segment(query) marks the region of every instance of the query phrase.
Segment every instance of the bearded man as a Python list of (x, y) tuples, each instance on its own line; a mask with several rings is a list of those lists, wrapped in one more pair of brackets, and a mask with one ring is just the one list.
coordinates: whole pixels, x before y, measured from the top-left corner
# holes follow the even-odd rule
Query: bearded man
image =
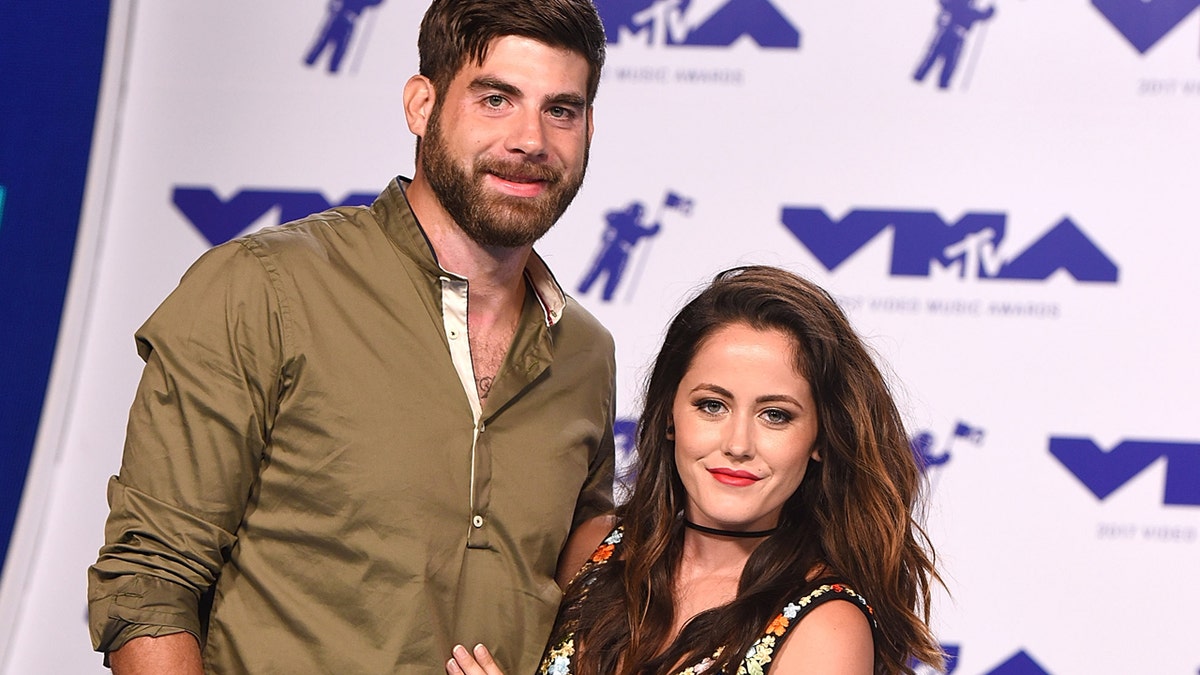
[(453, 644), (494, 644), (497, 660), (513, 673), (535, 670), (562, 595), (554, 581), (556, 562), (571, 528), (612, 507), (614, 353), (611, 335), (561, 290), (532, 246), (562, 215), (583, 181), (605, 41), (600, 19), (589, 0), (435, 0), (423, 19), (419, 40), (420, 72), (404, 86), (404, 113), (418, 143), (415, 175), (394, 180), (370, 207), (342, 207), (237, 239), (205, 253), (136, 335), (146, 367), (132, 408), (120, 474), (110, 479), (106, 542), (88, 575), (93, 647), (105, 653), (115, 673), (438, 673)]

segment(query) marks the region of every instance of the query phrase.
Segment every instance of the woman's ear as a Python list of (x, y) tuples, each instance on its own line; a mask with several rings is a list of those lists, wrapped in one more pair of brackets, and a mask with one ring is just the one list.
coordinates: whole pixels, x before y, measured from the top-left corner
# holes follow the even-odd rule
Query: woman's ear
[(675, 439), (675, 428), (672, 416), (668, 416), (667, 423), (666, 432), (666, 436), (667, 440), (674, 441)]

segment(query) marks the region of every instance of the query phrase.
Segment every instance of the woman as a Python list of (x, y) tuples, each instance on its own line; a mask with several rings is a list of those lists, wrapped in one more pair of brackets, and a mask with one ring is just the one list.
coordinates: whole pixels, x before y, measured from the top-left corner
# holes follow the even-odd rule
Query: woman
[[(639, 466), (632, 497), (614, 514), (617, 525), (591, 554), (597, 523), (579, 529), (564, 554), (564, 567), (580, 571), (569, 584), (540, 672), (562, 674), (656, 673), (911, 673), (915, 661), (941, 666), (941, 653), (928, 627), (930, 585), (938, 579), (923, 531), (913, 518), (920, 475), (900, 417), (883, 377), (841, 310), (824, 290), (784, 270), (747, 266), (722, 273), (672, 320), (650, 379), (638, 431)], [(447, 666), (448, 673), (499, 673), (485, 647), (470, 652), (459, 646)]]

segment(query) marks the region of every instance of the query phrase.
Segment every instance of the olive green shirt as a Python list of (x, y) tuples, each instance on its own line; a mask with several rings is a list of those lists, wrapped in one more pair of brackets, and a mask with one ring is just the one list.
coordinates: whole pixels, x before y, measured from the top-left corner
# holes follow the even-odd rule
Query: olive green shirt
[(527, 297), (513, 343), (482, 406), (471, 375), (466, 329), (467, 280), (443, 270), (408, 205), (399, 178), (369, 207), (342, 207), (234, 240), (206, 252), (135, 336), (145, 367), (131, 412), (120, 475), (110, 479), (106, 541), (88, 575), (92, 646), (111, 652), (133, 637), (187, 631), (201, 639), (206, 670), (217, 673), (441, 673), (453, 645), (486, 643), (511, 674), (535, 671), (562, 596), (553, 580), (557, 558), (572, 525), (612, 507), (614, 352), (610, 333), (562, 291), (536, 254), (526, 267)]

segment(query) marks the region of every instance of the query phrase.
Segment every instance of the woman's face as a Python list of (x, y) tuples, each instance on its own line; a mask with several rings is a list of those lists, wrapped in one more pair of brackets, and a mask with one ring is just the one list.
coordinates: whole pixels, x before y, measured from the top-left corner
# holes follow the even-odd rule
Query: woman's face
[(775, 527), (785, 501), (795, 492), (804, 477), (810, 458), (820, 459), (813, 447), (818, 431), (817, 411), (808, 381), (798, 373), (792, 361), (798, 345), (790, 335), (775, 329), (759, 330), (738, 322), (718, 329), (703, 341), (677, 388), (671, 414), (676, 466), (688, 497), (684, 515), (694, 523), (714, 528), (751, 531)]

